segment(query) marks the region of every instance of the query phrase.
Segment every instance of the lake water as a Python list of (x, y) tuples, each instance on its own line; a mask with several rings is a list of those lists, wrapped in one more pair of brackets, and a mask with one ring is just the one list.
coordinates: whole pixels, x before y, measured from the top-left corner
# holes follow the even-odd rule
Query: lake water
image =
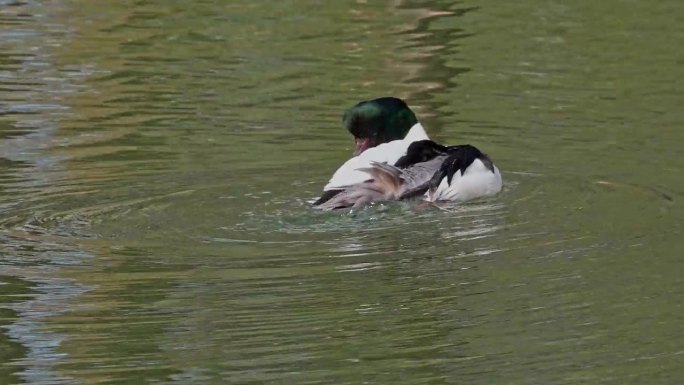
[[(623, 0), (558, 2), (535, 0), (501, 2), (471, 1), (182, 1), (0, 0), (0, 384), (684, 384), (684, 49), (683, 4), (680, 0), (636, 1)], [(504, 173), (504, 191), (494, 198), (438, 208), (396, 203), (353, 212), (318, 213), (308, 207), (336, 167), (351, 155), (354, 140), (341, 126), (341, 113), (358, 101), (386, 95), (405, 98), (435, 141), (452, 144), (472, 143), (488, 153)]]

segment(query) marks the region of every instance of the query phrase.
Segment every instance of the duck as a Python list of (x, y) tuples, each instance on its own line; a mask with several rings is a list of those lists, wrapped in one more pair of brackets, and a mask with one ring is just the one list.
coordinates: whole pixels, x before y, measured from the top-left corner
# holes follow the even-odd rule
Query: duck
[(444, 146), (431, 140), (415, 114), (402, 99), (394, 97), (382, 97), (359, 102), (343, 114), (342, 124), (355, 139), (354, 155), (338, 168), (324, 187), (321, 196), (313, 203), (313, 207), (326, 211), (348, 208), (358, 208), (377, 201), (402, 200), (417, 198), (430, 202), (464, 202), (473, 199), (497, 194), (502, 188), (502, 178), (499, 170), (487, 155), (474, 146), (468, 144)]

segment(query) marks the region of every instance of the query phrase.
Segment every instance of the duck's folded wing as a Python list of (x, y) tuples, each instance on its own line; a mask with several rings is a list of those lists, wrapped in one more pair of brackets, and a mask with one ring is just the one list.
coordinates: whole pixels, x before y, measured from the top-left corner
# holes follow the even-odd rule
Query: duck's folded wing
[(397, 199), (408, 199), (423, 195), (429, 188), (432, 178), (439, 170), (442, 164), (447, 157), (446, 155), (438, 155), (431, 159), (424, 162), (417, 163), (403, 170), (402, 176), (404, 181), (402, 190)]
[(375, 201), (408, 199), (422, 195), (428, 190), (432, 176), (439, 170), (442, 163), (448, 156), (440, 155), (428, 161), (417, 163), (405, 169), (385, 163), (372, 162), (371, 167), (359, 169), (367, 174), (366, 181), (338, 190), (330, 190), (325, 192), (323, 198), (329, 193), (335, 192), (332, 196), (316, 205), (319, 209), (328, 210), (350, 207), (358, 207)]
[[(402, 185), (402, 170), (388, 164), (372, 162), (371, 167), (361, 168), (359, 171), (366, 173), (366, 181), (346, 187), (345, 189), (325, 191), (323, 195), (315, 205), (318, 208), (325, 211), (349, 207), (358, 207), (372, 202), (397, 198), (400, 192)], [(325, 195), (332, 195), (328, 197)]]
[(328, 200), (314, 206), (317, 208), (324, 211), (328, 211), (352, 207), (360, 207), (375, 201), (385, 200), (383, 191), (378, 190), (376, 185), (372, 182), (364, 182), (340, 191)]
[[(399, 199), (405, 187), (404, 171), (394, 166), (384, 163), (372, 162), (371, 167), (361, 168), (360, 171), (366, 173), (366, 181), (338, 190), (327, 190), (315, 205), (320, 209), (325, 211), (349, 207), (358, 207), (375, 201), (392, 200)], [(326, 197), (326, 194), (333, 193), (331, 197)]]
[(450, 147), (448, 157), (441, 165), (430, 181), (430, 186), (426, 198), (430, 201), (464, 201), (485, 196), (494, 195), (502, 189), (502, 179), (499, 171), (486, 154), (482, 153), (475, 147), (468, 145)]

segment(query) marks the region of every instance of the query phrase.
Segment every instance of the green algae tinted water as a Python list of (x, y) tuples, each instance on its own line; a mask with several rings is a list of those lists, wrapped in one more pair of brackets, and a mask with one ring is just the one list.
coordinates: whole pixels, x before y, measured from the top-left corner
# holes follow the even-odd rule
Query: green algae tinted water
[[(289, 1), (284, 2), (69, 1), (0, 1), (0, 384), (681, 384), (684, 379), (683, 239), (684, 136), (681, 1), (577, 1), (572, 4), (535, 0), (499, 3), (435, 1)], [(340, 125), (341, 112), (358, 101), (390, 94), (407, 99), (435, 141), (477, 145), (494, 159), (504, 175), (504, 191), (496, 197), (441, 209), (391, 203), (352, 213), (316, 213), (307, 206), (337, 166), (351, 155), (354, 143)]]

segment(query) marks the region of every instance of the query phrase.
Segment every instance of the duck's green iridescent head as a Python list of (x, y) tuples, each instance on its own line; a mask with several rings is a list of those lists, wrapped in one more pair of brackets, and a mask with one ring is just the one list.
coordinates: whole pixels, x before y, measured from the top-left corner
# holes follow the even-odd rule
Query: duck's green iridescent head
[(356, 139), (356, 147), (354, 155), (358, 155), (369, 148), (394, 140), (403, 139), (409, 131), (411, 127), (418, 122), (415, 115), (402, 99), (391, 97), (384, 97), (361, 102), (345, 112), (343, 116), (343, 125)]

